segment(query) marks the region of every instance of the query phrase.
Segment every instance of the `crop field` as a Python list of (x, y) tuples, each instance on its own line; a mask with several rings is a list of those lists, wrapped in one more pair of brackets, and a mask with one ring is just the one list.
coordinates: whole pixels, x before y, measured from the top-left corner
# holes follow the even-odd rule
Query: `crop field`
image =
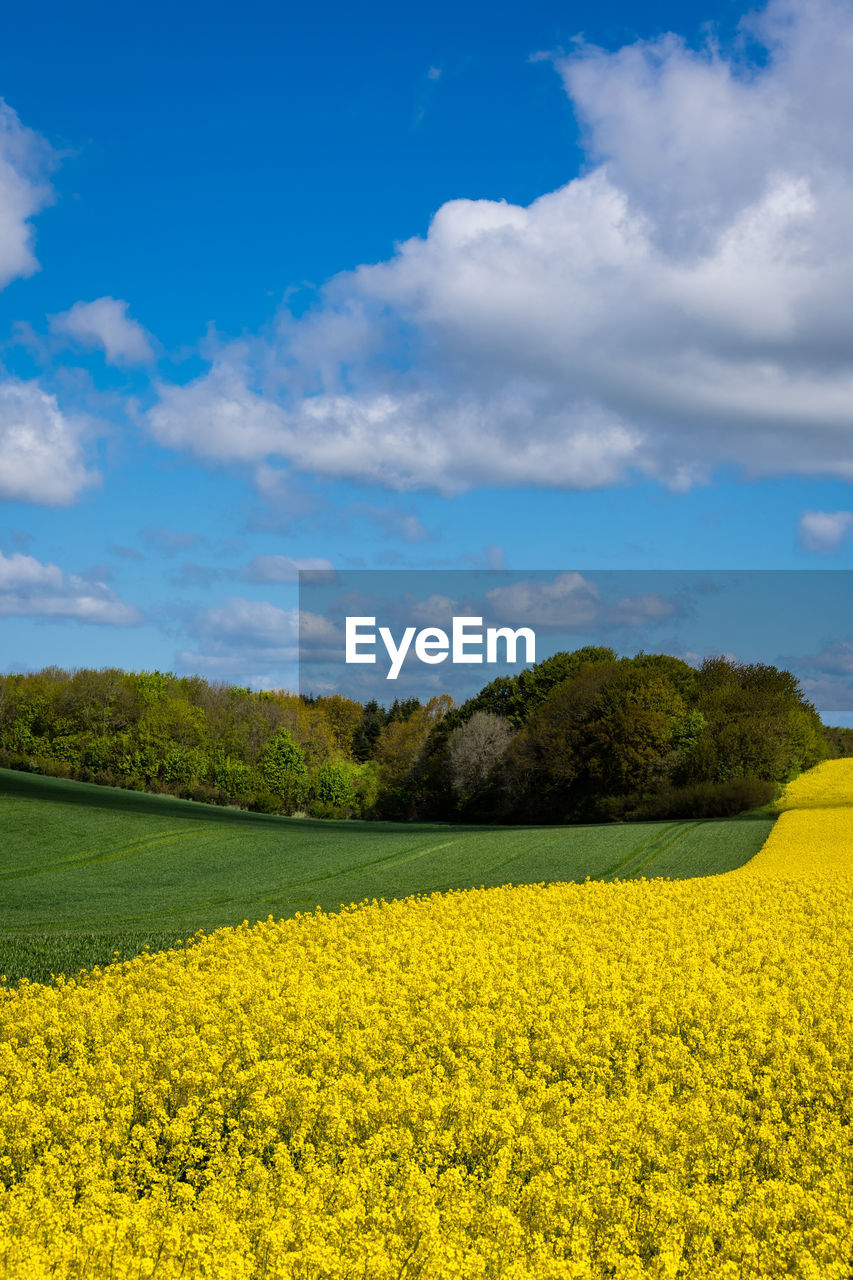
[(853, 1256), (853, 761), (842, 759), (803, 774), (784, 794), (781, 815), (756, 857), (730, 873), (694, 879), (624, 879), (451, 891), (221, 929), (192, 943), (47, 986), (22, 983), (0, 995), (0, 1276), (130, 1280), (142, 1277), (304, 1280), (486, 1280), (660, 1280), (849, 1280)]
[(391, 899), (442, 890), (546, 881), (704, 875), (736, 868), (754, 855), (770, 831), (771, 817), (582, 827), (483, 828), (284, 819), (1, 770), (0, 779), (0, 974), (37, 980), (111, 962), (115, 951), (127, 959), (147, 945), (155, 950), (201, 930), (322, 909), (328, 911), (366, 899)]

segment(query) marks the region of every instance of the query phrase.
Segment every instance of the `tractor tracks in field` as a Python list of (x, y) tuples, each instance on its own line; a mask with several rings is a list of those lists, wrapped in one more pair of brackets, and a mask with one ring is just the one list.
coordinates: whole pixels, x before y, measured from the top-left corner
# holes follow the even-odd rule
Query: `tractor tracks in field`
[(136, 853), (145, 853), (155, 849), (160, 845), (185, 840), (204, 835), (204, 831), (190, 831), (180, 830), (157, 834), (123, 845), (106, 850), (78, 857), (67, 858), (39, 866), (16, 868), (0, 873), (0, 881), (5, 880), (24, 879), (30, 877), (120, 860)]
[[(599, 870), (590, 870), (588, 874), (591, 879), (598, 881), (611, 880), (615, 878), (635, 878), (675, 844), (680, 841), (705, 820), (671, 822), (662, 829), (657, 828), (654, 834), (634, 846), (618, 860)], [(529, 851), (523, 850), (487, 868), (490, 875), (520, 860), (529, 861)]]
[(678, 822), (670, 824), (655, 836), (635, 847), (624, 857), (601, 872), (595, 879), (606, 880), (636, 878), (663, 854), (706, 820), (700, 819), (690, 822)]
[(376, 858), (343, 867), (325, 874), (312, 876), (307, 879), (287, 882), (285, 887), (298, 887), (335, 879), (364, 870), (389, 865), (398, 865), (415, 860), (446, 848), (458, 842), (458, 838), (436, 845), (431, 844), (425, 848), (399, 850)]

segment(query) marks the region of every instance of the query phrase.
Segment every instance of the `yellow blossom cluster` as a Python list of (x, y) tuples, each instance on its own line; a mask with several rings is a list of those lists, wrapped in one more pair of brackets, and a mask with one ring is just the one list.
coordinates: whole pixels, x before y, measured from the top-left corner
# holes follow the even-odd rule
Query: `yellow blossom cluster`
[(0, 1277), (140, 1280), (144, 1277), (307, 1280), (674, 1278), (849, 1280), (853, 1243), (853, 761), (825, 763), (787, 790), (782, 814), (760, 855), (738, 872), (706, 879), (507, 887), (380, 902), (216, 932), (179, 949), (140, 958), (48, 987), (23, 984), (0, 998)]

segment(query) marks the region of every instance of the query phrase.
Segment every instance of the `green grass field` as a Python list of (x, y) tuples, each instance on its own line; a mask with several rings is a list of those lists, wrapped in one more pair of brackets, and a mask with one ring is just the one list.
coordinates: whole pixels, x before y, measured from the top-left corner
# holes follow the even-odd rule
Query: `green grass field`
[(323, 821), (269, 817), (177, 800), (0, 770), (0, 971), (12, 982), (24, 977), (43, 982), (53, 973), (71, 973), (150, 948), (166, 947), (198, 930), (315, 910), (330, 910), (368, 898), (398, 898), (420, 892), (529, 882), (644, 877), (682, 878), (724, 872), (742, 865), (758, 851), (773, 824), (770, 817), (566, 827), (487, 827)]

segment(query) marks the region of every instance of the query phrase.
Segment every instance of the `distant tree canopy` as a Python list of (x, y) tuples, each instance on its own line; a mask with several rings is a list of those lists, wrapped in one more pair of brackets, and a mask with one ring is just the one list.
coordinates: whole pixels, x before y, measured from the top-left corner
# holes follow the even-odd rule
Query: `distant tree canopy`
[(465, 720), (478, 711), (485, 711), (504, 718), (514, 727), (520, 726), (545, 699), (556, 685), (574, 677), (583, 665), (614, 661), (617, 656), (612, 649), (600, 647), (587, 647), (576, 651), (558, 653), (511, 677), (498, 677), (460, 708), (460, 718)]
[(853, 728), (845, 727), (830, 727), (824, 726), (823, 731), (827, 744), (830, 756), (834, 758), (853, 757)]
[(345, 816), (491, 821), (570, 821), (725, 812), (765, 802), (783, 782), (830, 754), (853, 754), (853, 730), (825, 729), (791, 673), (771, 666), (710, 658), (697, 668), (667, 654), (620, 657), (608, 647), (593, 646), (558, 654), (514, 676), (496, 679), (459, 707), (446, 694), (422, 704), (416, 698), (395, 702), (389, 709), (336, 695), (308, 699), (286, 692), (263, 692), (158, 672), (126, 673), (117, 669), (63, 671), (58, 668), (0, 678), (0, 765), (274, 812)]
[(573, 676), (557, 684), (524, 722), (505, 761), (507, 796), (515, 795), (515, 809), (543, 818), (563, 820), (619, 811), (619, 800), (642, 808), (643, 796), (696, 783), (723, 783), (737, 777), (766, 784), (780, 784), (824, 757), (828, 749), (816, 711), (803, 698), (794, 676), (770, 666), (737, 664), (721, 658), (707, 659), (698, 670), (670, 656), (641, 654), (634, 658), (584, 660)]

